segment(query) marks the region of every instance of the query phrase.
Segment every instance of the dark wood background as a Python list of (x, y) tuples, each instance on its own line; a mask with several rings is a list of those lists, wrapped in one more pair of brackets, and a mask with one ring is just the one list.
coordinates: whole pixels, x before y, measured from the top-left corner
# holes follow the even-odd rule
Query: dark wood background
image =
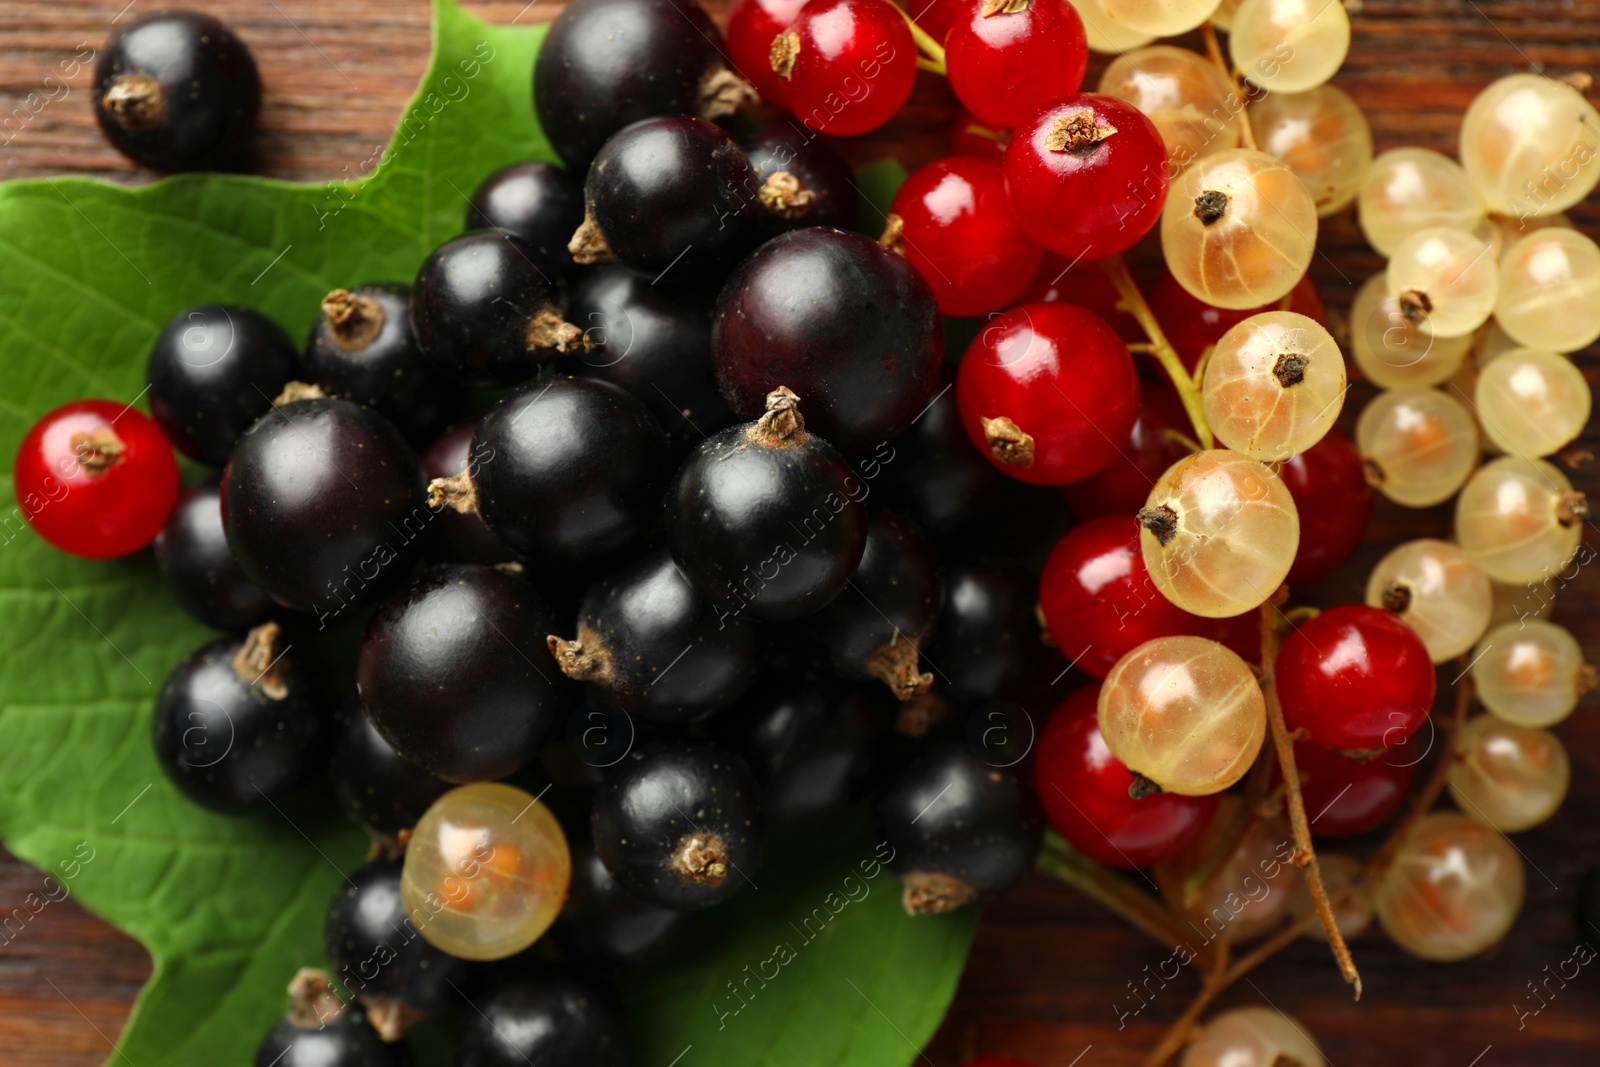
[[(1404, 1064), (1413, 1067), (1593, 1064), (1600, 1046), (1600, 962), (1586, 967), (1520, 1027), (1515, 1007), (1536, 1008), (1526, 984), (1541, 982), (1570, 956), (1579, 936), (1570, 914), (1578, 875), (1600, 860), (1600, 719), (1590, 698), (1559, 731), (1574, 758), (1573, 792), (1557, 819), (1514, 840), (1528, 860), (1528, 905), (1506, 941), (1488, 956), (1452, 966), (1413, 961), (1372, 931), (1352, 945), (1366, 981), (1366, 999), (1353, 1005), (1323, 946), (1301, 942), (1225, 996), (1223, 1005), (1270, 1003), (1307, 1023), (1335, 1066)], [(1114, 1005), (1134, 1006), (1127, 987), (1169, 954), (1060, 886), (1033, 877), (987, 911), (949, 1020), (918, 1063), (951, 1067), (971, 1053), (1011, 1053), (1048, 1067), (1135, 1065), (1193, 994), (1195, 977), (1181, 976), (1120, 1030)], [(429, 10), (422, 0), (189, 0), (229, 21), (253, 50), (265, 79), (263, 150), (267, 174), (309, 182), (341, 177), (387, 138), (427, 61)], [(1600, 64), (1600, 0), (1368, 0), (1357, 15), (1351, 55), (1336, 81), (1369, 114), (1379, 150), (1411, 143), (1453, 152), (1460, 115), (1478, 89), (1501, 74), (1534, 68), (1562, 74)], [(93, 1065), (106, 1060), (150, 965), (141, 948), (71, 902), (47, 907), (15, 943), (0, 948), (0, 1067)], [(47, 78), (83, 44), (98, 49), (114, 23), (160, 7), (156, 2), (0, 1), (0, 124), (34, 90), (61, 93)], [(120, 181), (148, 180), (102, 142), (91, 118), (86, 66), (58, 99), (28, 121), (13, 120), (0, 131), (0, 178), (89, 173)], [(861, 163), (891, 152), (912, 167), (942, 153), (952, 98), (938, 79), (925, 75), (906, 113), (883, 131), (845, 146)], [(1326, 603), (1359, 599), (1365, 575), (1380, 552), (1407, 536), (1449, 536), (1449, 508), (1413, 513), (1380, 502), (1367, 544), (1355, 560), (1295, 599)], [(1324, 222), (1313, 271), (1335, 316), (1343, 315), (1356, 286), (1379, 265), (1348, 214)], [(1587, 567), (1557, 599), (1557, 616), (1600, 659), (1600, 614), (1591, 609), (1600, 581)], [(40, 888), (40, 874), (0, 850), (0, 913)], [(491, 21), (528, 23), (552, 18), (560, 3), (498, 0), (469, 5)], [(1594, 198), (1569, 214), (1592, 236), (1600, 233), (1600, 203)], [(1581, 488), (1600, 494), (1593, 465), (1573, 476)], [(1592, 355), (1581, 361), (1592, 383), (1600, 373)], [(1345, 413), (1349, 423), (1365, 394), (1357, 393)]]

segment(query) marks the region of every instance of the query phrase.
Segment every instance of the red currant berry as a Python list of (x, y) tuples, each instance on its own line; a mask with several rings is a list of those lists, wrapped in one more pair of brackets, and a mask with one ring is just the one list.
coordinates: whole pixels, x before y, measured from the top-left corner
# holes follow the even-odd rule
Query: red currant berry
[(1344, 837), (1364, 833), (1382, 824), (1394, 813), (1409, 794), (1420, 757), (1402, 748), (1371, 760), (1356, 760), (1312, 742), (1298, 741), (1295, 745), (1295, 761), (1311, 832), (1318, 837)]
[(1138, 378), (1126, 345), (1104, 321), (1090, 311), (1065, 303), (1026, 304), (994, 316), (969, 346), (958, 370), (957, 399), (965, 428), (975, 444), (999, 469), (1026, 483), (1056, 486), (1088, 477), (1109, 464), (1128, 437), (1139, 408)]
[(985, 123), (964, 108), (958, 108), (950, 128), (949, 147), (951, 155), (969, 155), (1003, 162), (1006, 147), (1010, 134), (1009, 129)]
[(1155, 382), (1141, 382), (1139, 411), (1128, 440), (1108, 466), (1090, 477), (1061, 487), (1060, 493), (1080, 520), (1105, 515), (1133, 515), (1144, 505), (1155, 482), (1171, 465), (1189, 454), (1189, 449), (1168, 432), (1175, 431), (1188, 435), (1192, 429), (1181, 403), (1169, 386)]
[[(1205, 348), (1215, 345), (1229, 329), (1252, 316), (1281, 308), (1281, 302), (1243, 310), (1221, 309), (1205, 303), (1191, 294), (1178, 283), (1171, 273), (1164, 270), (1151, 286), (1148, 298), (1160, 326), (1187, 369), (1194, 370)], [(1287, 310), (1303, 314), (1326, 326), (1326, 309), (1314, 282), (1305, 274), (1289, 294)]]
[(1296, 505), (1300, 519), (1300, 541), (1287, 581), (1298, 584), (1327, 575), (1353, 554), (1363, 537), (1373, 509), (1373, 495), (1365, 477), (1362, 459), (1354, 444), (1337, 429), (1330, 429), (1317, 444), (1285, 461), (1278, 470)]
[(737, 72), (752, 83), (763, 100), (778, 107), (787, 107), (782, 79), (771, 69), (770, 54), (773, 41), (795, 18), (805, 0), (736, 0), (728, 12), (725, 36), (729, 56)]
[(1056, 101), (1017, 126), (1007, 149), (1004, 170), (1015, 213), (1031, 236), (1045, 247), (1071, 258), (1100, 258), (1124, 251), (1145, 235), (1160, 217), (1168, 189), (1168, 156), (1156, 127), (1136, 108), (1120, 100), (1100, 94), (1080, 93)]
[(1169, 602), (1153, 584), (1144, 565), (1138, 520), (1131, 513), (1096, 518), (1072, 528), (1057, 542), (1046, 561), (1040, 581), (1039, 600), (1047, 628), (1063, 655), (1091, 676), (1103, 680), (1120, 657), (1146, 641), (1171, 635), (1207, 635), (1210, 621), (1188, 613)]
[(898, 218), (900, 229), (895, 246), (934, 292), (941, 314), (962, 317), (981, 315), (1009, 305), (1033, 276), (1043, 253), (1012, 216), (1000, 163), (968, 156), (952, 156), (926, 164), (911, 174), (896, 193), (891, 209), (891, 232)]
[(1252, 665), (1259, 665), (1261, 661), (1261, 641), (1260, 614), (1253, 610), (1232, 616), (1206, 619), (1210, 627), (1205, 635), (1227, 648)]
[(1104, 743), (1097, 721), (1098, 685), (1075, 691), (1058, 707), (1041, 731), (1035, 765), (1035, 783), (1040, 803), (1053, 826), (1076, 849), (1096, 861), (1119, 868), (1147, 867), (1176, 856), (1199, 837), (1215, 813), (1221, 794), (1194, 797), (1162, 792), (1135, 800), (1128, 794), (1135, 778)]
[(1068, 0), (986, 0), (967, 3), (952, 22), (944, 42), (950, 86), (964, 106), (982, 119), (998, 126), (1016, 126), (1028, 118), (1037, 108), (1078, 91), (1086, 69), (1088, 50), (1082, 21)]
[(1134, 316), (1119, 307), (1121, 297), (1113, 283), (1094, 262), (1068, 259), (1046, 249), (1037, 273), (1018, 299), (1017, 303), (1048, 302), (1069, 303), (1093, 311), (1104, 319), (1126, 343), (1146, 342), (1146, 334)]
[(967, 0), (927, 0), (926, 6), (912, 15), (915, 22), (935, 40), (942, 43), (945, 39), (953, 21), (957, 17)]
[(1287, 635), (1276, 660), (1277, 688), (1289, 727), (1305, 729), (1315, 743), (1351, 754), (1382, 751), (1402, 742), (1425, 720), (1434, 700), (1436, 681), (1432, 661), (1421, 639), (1404, 622), (1384, 610), (1360, 604), (1346, 604), (1325, 611)]
[(783, 94), (791, 111), (813, 130), (839, 136), (864, 133), (884, 124), (898, 112), (911, 93), (917, 72), (915, 43), (899, 9), (887, 0), (808, 0), (788, 28), (771, 41), (770, 67), (784, 83)]
[(115, 400), (81, 400), (61, 406), (41, 418), (22, 440), (14, 466), (14, 492), (28, 520), (41, 537), (58, 549), (86, 558), (103, 559), (127, 555), (149, 544), (162, 528), (179, 495), (179, 472), (168, 440), (148, 417)]

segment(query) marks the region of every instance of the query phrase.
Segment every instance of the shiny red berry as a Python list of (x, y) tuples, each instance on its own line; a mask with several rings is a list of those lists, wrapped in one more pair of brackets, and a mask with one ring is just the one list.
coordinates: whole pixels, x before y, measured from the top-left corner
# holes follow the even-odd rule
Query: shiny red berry
[(1278, 472), (1295, 502), (1300, 518), (1300, 542), (1287, 580), (1292, 584), (1310, 581), (1328, 574), (1351, 556), (1360, 544), (1373, 510), (1373, 495), (1365, 477), (1362, 459), (1354, 444), (1337, 429), (1330, 429), (1318, 443), (1284, 462)]
[(1082, 93), (1060, 99), (1017, 125), (1007, 149), (1005, 167), (1007, 186), (1017, 216), (1035, 241), (1070, 258), (1100, 258), (1125, 251), (1147, 233), (1160, 217), (1168, 189), (1168, 158), (1161, 136), (1148, 118), (1130, 104), (1106, 95)]
[(1364, 833), (1381, 825), (1396, 811), (1408, 795), (1424, 750), (1406, 745), (1370, 760), (1358, 760), (1308, 741), (1295, 743), (1295, 761), (1311, 832), (1317, 837), (1344, 837)]
[(985, 314), (1011, 304), (1034, 275), (1043, 250), (1027, 236), (1011, 212), (1000, 163), (969, 156), (953, 156), (927, 163), (912, 173), (898, 190), (891, 208), (892, 218), (899, 218), (898, 248), (935, 294), (941, 314), (963, 317)]
[(40, 536), (60, 550), (87, 558), (104, 559), (127, 555), (149, 544), (162, 528), (179, 495), (179, 474), (169, 441), (147, 416), (123, 403), (109, 400), (81, 400), (61, 406), (41, 418), (28, 432), (18, 449), (13, 472), (15, 494), (26, 518)]
[(1131, 513), (1094, 518), (1069, 530), (1055, 545), (1046, 561), (1041, 578), (1039, 599), (1046, 626), (1063, 655), (1086, 673), (1103, 680), (1122, 655), (1148, 640), (1173, 635), (1207, 635), (1211, 621), (1185, 612), (1164, 597), (1150, 579), (1142, 557), (1139, 521)]
[(949, 138), (949, 149), (952, 155), (970, 155), (1002, 162), (1010, 134), (1009, 129), (984, 122), (964, 108), (958, 108), (951, 124)]
[(1372, 753), (1393, 747), (1411, 735), (1426, 718), (1434, 700), (1436, 682), (1434, 668), (1426, 647), (1411, 628), (1387, 611), (1365, 605), (1349, 604), (1329, 609), (1296, 628), (1284, 640), (1276, 661), (1278, 691), (1288, 726), (1306, 730), (1315, 743), (1348, 753)]
[(1132, 516), (1144, 505), (1157, 480), (1171, 465), (1189, 454), (1191, 450), (1169, 431), (1192, 437), (1193, 430), (1181, 403), (1171, 388), (1161, 383), (1141, 380), (1139, 411), (1128, 439), (1108, 465), (1090, 477), (1061, 487), (1061, 495), (1081, 520), (1104, 515)]
[(965, 428), (975, 444), (1001, 471), (1030, 484), (1058, 485), (1088, 477), (1110, 464), (1128, 437), (1139, 410), (1138, 377), (1126, 345), (1102, 319), (1088, 310), (1066, 303), (1025, 304), (992, 317), (967, 349), (958, 372), (957, 399)]
[(729, 57), (736, 72), (753, 84), (763, 101), (779, 107), (787, 107), (782, 79), (772, 70), (770, 56), (773, 39), (792, 23), (805, 0), (736, 0), (728, 12), (725, 36)]
[(939, 43), (944, 41), (952, 23), (965, 5), (968, 0), (923, 0), (923, 3), (908, 5), (908, 8), (920, 8), (910, 12), (914, 21)]
[(1146, 334), (1134, 316), (1117, 305), (1122, 299), (1115, 286), (1095, 262), (1068, 258), (1046, 249), (1034, 278), (1018, 299), (1018, 303), (1047, 302), (1069, 303), (1093, 311), (1107, 322), (1126, 343), (1147, 342)]
[(1082, 20), (1067, 0), (1014, 0), (1008, 3), (968, 2), (952, 21), (944, 43), (949, 82), (955, 94), (965, 107), (987, 122), (1001, 126), (1017, 126), (1040, 107), (1078, 91), (1086, 69), (1088, 52)]
[(773, 38), (770, 49), (770, 67), (783, 82), (783, 94), (791, 111), (809, 127), (823, 133), (842, 136), (864, 133), (892, 119), (909, 97), (916, 77), (917, 49), (900, 10), (887, 0), (808, 0), (788, 28)]
[(1194, 797), (1162, 792), (1135, 800), (1128, 794), (1135, 777), (1110, 751), (1100, 733), (1097, 719), (1098, 685), (1075, 691), (1058, 707), (1041, 731), (1035, 765), (1035, 782), (1039, 801), (1052, 825), (1075, 848), (1097, 862), (1121, 868), (1138, 868), (1160, 863), (1180, 853), (1198, 838), (1214, 816), (1221, 794)]
[[(1235, 325), (1257, 314), (1280, 309), (1279, 303), (1241, 310), (1221, 309), (1205, 303), (1185, 290), (1165, 269), (1150, 286), (1148, 300), (1164, 333), (1186, 367), (1193, 371), (1205, 348), (1216, 344), (1224, 334)], [(1306, 316), (1326, 325), (1326, 308), (1314, 281), (1306, 274), (1289, 293), (1287, 309)]]

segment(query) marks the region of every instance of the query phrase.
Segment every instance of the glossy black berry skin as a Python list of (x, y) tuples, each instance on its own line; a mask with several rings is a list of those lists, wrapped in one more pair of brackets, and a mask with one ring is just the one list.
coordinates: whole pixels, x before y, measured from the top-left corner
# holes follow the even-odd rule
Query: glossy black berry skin
[(505, 398), (481, 420), (471, 445), (479, 466), (472, 476), (479, 515), (505, 544), (524, 557), (551, 556), (567, 560), (592, 559), (616, 551), (639, 539), (655, 522), (666, 481), (667, 438), (645, 404), (621, 387), (597, 379), (563, 376), (527, 384)]
[(1047, 657), (1035, 616), (1039, 579), (1022, 564), (1008, 559), (965, 559), (944, 568), (945, 604), (936, 628), (924, 647), (925, 661), (938, 666), (938, 688), (955, 701), (969, 704), (994, 698), (1019, 695), (1045, 668)]
[(567, 899), (550, 933), (553, 940), (567, 955), (584, 964), (603, 967), (641, 960), (665, 940), (683, 913), (645, 902), (629, 893), (615, 881), (587, 838), (569, 834), (571, 877)]
[(728, 612), (771, 620), (796, 619), (822, 609), (844, 589), (864, 550), (867, 524), (861, 484), (835, 448), (802, 425), (787, 435), (770, 432), (765, 418), (721, 431), (697, 447), (679, 469), (666, 500), (664, 531), (675, 561), (704, 596)]
[(657, 906), (685, 910), (716, 904), (743, 889), (759, 861), (764, 842), (764, 818), (758, 785), (743, 758), (705, 741), (661, 741), (635, 749), (615, 767), (595, 797), (590, 823), (594, 846), (608, 870), (626, 891)]
[(222, 631), (242, 632), (269, 619), (277, 608), (266, 592), (249, 580), (235, 561), (226, 541), (220, 501), (220, 478), (212, 477), (193, 486), (180, 498), (152, 545), (158, 567), (169, 593), (186, 612), (207, 625)]
[(627, 389), (649, 407), (680, 453), (736, 421), (711, 375), (709, 301), (667, 292), (619, 265), (597, 267), (573, 288), (568, 318), (587, 335), (592, 348), (568, 365), (584, 374), (610, 381)]
[(374, 835), (390, 838), (413, 827), (424, 812), (450, 785), (400, 756), (371, 722), (358, 702), (349, 704), (339, 714), (339, 740), (328, 771), (342, 810), (351, 821)]
[(553, 636), (549, 645), (566, 674), (593, 687), (601, 699), (647, 720), (682, 722), (704, 717), (727, 707), (743, 695), (757, 674), (762, 641), (754, 622), (723, 614), (700, 594), (681, 573), (665, 547), (650, 547), (628, 564), (591, 584), (581, 602), (572, 640)]
[(533, 376), (541, 359), (575, 350), (582, 337), (562, 328), (565, 300), (559, 265), (546, 259), (520, 238), (495, 230), (480, 230), (451, 239), (428, 256), (414, 279), (411, 296), (411, 319), (415, 338), (432, 373), (447, 381), (486, 387), (511, 385)]
[(304, 1026), (287, 1017), (279, 1021), (265, 1037), (255, 1054), (254, 1067), (409, 1067), (412, 1061), (405, 1043), (388, 1044), (382, 1040), (360, 1006), (348, 1004), (333, 1020)]
[(616, 261), (653, 282), (683, 283), (706, 273), (725, 271), (756, 243), (761, 213), (756, 174), (736, 141), (714, 124), (685, 115), (645, 119), (624, 128), (607, 141), (590, 166), (584, 189), (586, 210)]
[(842, 809), (866, 795), (875, 762), (877, 744), (886, 724), (875, 702), (876, 694), (815, 671), (776, 674), (763, 678), (740, 705), (711, 722), (716, 739), (746, 758), (760, 785), (767, 819), (774, 825), (806, 822)]
[(490, 985), (472, 998), (477, 1011), (463, 1011), (457, 1046), (457, 1067), (606, 1067), (630, 1067), (633, 1062), (624, 1019), (609, 990), (573, 973), (545, 971)]
[(930, 536), (942, 541), (964, 540), (993, 519), (993, 510), (1005, 494), (1007, 479), (974, 448), (960, 420), (953, 383), (942, 382), (934, 400), (892, 444), (883, 464), (882, 487), (886, 496), (900, 510), (915, 520)]
[(430, 436), (444, 424), (457, 401), (454, 390), (430, 371), (414, 338), (410, 318), (410, 286), (397, 283), (374, 283), (336, 291), (325, 298), (302, 353), (303, 379), (321, 388), (326, 395), (372, 407), (410, 435)]
[[(818, 135), (780, 128), (761, 133), (742, 142), (746, 155), (756, 172), (758, 182), (765, 184), (778, 172), (788, 173), (798, 182), (799, 198), (783, 192), (787, 206), (769, 207), (762, 215), (764, 228), (770, 235), (788, 229), (818, 226), (854, 229), (858, 217), (859, 199), (852, 171), (843, 157)], [(770, 189), (765, 198), (774, 196)]]
[(523, 239), (538, 255), (538, 262), (552, 264), (569, 273), (576, 269), (566, 245), (583, 219), (582, 172), (574, 174), (556, 165), (540, 162), (524, 162), (507, 166), (490, 175), (474, 192), (467, 212), (465, 226), (467, 230), (498, 229)]
[(723, 42), (719, 30), (695, 0), (576, 0), (551, 23), (536, 61), (532, 86), (539, 125), (567, 166), (580, 174), (615, 132), (636, 121), (659, 115), (710, 115), (702, 104), (702, 83), (722, 65)]
[(179, 451), (198, 461), (218, 468), (226, 463), (237, 440), (270, 406), (285, 385), (300, 373), (299, 361), (291, 339), (275, 322), (255, 310), (231, 305), (206, 305), (181, 312), (168, 322), (153, 345), (147, 365), (148, 400), (152, 416)]
[(820, 612), (806, 620), (805, 631), (826, 650), (833, 669), (848, 678), (882, 680), (900, 700), (913, 699), (933, 685), (933, 676), (919, 666), (918, 648), (932, 631), (943, 606), (944, 594), (937, 555), (920, 531), (909, 522), (879, 508), (870, 514), (864, 551), (846, 589)]
[(104, 46), (96, 65), (94, 95), (96, 118), (105, 136), (118, 151), (140, 165), (167, 172), (213, 169), (243, 163), (259, 111), (261, 88), (257, 68), (247, 48), (224, 24), (209, 16), (189, 11), (166, 11), (142, 18), (117, 31)]
[(229, 547), (244, 573), (282, 604), (314, 614), (320, 627), (327, 625), (345, 611), (374, 601), (403, 577), (410, 562), (418, 555), (433, 518), (417, 458), (397, 429), (372, 409), (338, 399), (313, 399), (286, 404), (263, 417), (241, 439), (223, 474), (221, 499)]
[[(461, 513), (451, 508), (445, 508), (436, 513), (434, 547), (446, 560), (489, 564), (514, 561), (515, 554), (491, 532), (480, 516), (474, 512)], [(472, 458), (472, 441), (477, 425), (477, 421), (468, 421), (448, 429), (433, 441), (419, 457), (424, 476), (429, 480), (451, 477), (477, 464)]]
[(959, 738), (941, 738), (928, 743), (878, 797), (875, 807), (876, 832), (895, 850), (890, 866), (900, 874), (905, 887), (903, 899), (908, 911), (926, 913), (951, 910), (1012, 885), (1032, 864), (1041, 840), (1042, 824), (1027, 783), (1016, 766), (999, 767), (979, 757)]
[(152, 716), (152, 738), (158, 764), (190, 799), (214, 810), (240, 813), (267, 808), (286, 799), (320, 770), (331, 726), (331, 714), (314, 680), (303, 668), (296, 653), (277, 644), (266, 658), (271, 667), (234, 663), (241, 646), (238, 640), (221, 640), (202, 647), (173, 669), (161, 687)]
[(713, 317), (712, 363), (723, 394), (737, 414), (748, 419), (761, 413), (766, 394), (781, 384), (804, 397), (807, 425), (848, 455), (863, 454), (907, 429), (932, 398), (938, 384), (942, 339), (934, 295), (906, 261), (865, 236), (835, 229), (809, 228), (783, 234), (767, 242), (738, 266), (722, 289)]
[(375, 727), (402, 757), (451, 782), (488, 781), (506, 776), (529, 761), (567, 709), (572, 692), (544, 644), (556, 617), (523, 578), (480, 564), (441, 564), (427, 569), (380, 604), (362, 639), (356, 675), (362, 704)]
[(329, 907), (324, 923), (324, 941), (335, 979), (359, 1000), (394, 999), (425, 1014), (460, 1003), (460, 997), (452, 987), (466, 983), (469, 965), (426, 943), (406, 911), (401, 895), (401, 860), (372, 861), (348, 874)]

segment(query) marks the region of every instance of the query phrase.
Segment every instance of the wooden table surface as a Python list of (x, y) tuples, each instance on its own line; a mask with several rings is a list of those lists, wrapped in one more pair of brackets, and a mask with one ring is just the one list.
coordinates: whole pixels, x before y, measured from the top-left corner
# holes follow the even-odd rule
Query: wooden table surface
[[(1556, 820), (1514, 839), (1528, 862), (1528, 905), (1507, 940), (1488, 956), (1449, 966), (1414, 961), (1371, 932), (1352, 945), (1368, 989), (1363, 1003), (1353, 1004), (1322, 946), (1302, 942), (1231, 991), (1223, 1004), (1269, 1003), (1299, 1017), (1315, 1033), (1334, 1066), (1492, 1067), (1592, 1064), (1600, 1047), (1600, 966), (1587, 966), (1519, 1026), (1517, 1009), (1537, 1007), (1527, 992), (1570, 956), (1578, 936), (1569, 912), (1578, 875), (1600, 860), (1600, 718), (1592, 698), (1559, 730), (1574, 760), (1572, 795)], [(954, 1067), (966, 1053), (1012, 1053), (1048, 1067), (1135, 1065), (1187, 1002), (1196, 980), (1181, 976), (1119, 1030), (1117, 1007), (1134, 1005), (1128, 987), (1168, 954), (1053, 882), (1032, 877), (987, 912), (949, 1020), (918, 1063)], [(189, 0), (229, 21), (252, 48), (264, 76), (263, 154), (271, 176), (311, 181), (342, 177), (383, 142), (426, 65), (429, 11), (423, 0)], [(1379, 150), (1413, 143), (1452, 153), (1460, 114), (1478, 89), (1498, 75), (1534, 67), (1560, 74), (1600, 65), (1600, 0), (1368, 0), (1357, 15), (1351, 56), (1336, 81), (1368, 112)], [(0, 947), (0, 1067), (93, 1065), (106, 1059), (150, 965), (142, 949), (69, 901), (46, 908), (14, 943)], [(99, 48), (114, 23), (160, 7), (155, 2), (0, 1), (0, 178), (89, 173), (120, 181), (147, 180), (101, 141), (90, 114), (87, 65), (65, 84), (44, 81), (82, 48)], [(942, 153), (952, 97), (926, 74), (907, 112), (887, 129), (845, 148), (862, 163), (890, 151), (912, 167)], [(1449, 508), (1413, 513), (1380, 503), (1366, 546), (1352, 563), (1296, 597), (1322, 603), (1358, 599), (1365, 574), (1384, 548), (1408, 536), (1449, 536)], [(1313, 271), (1334, 314), (1341, 316), (1358, 284), (1380, 264), (1347, 215), (1325, 221)], [(1599, 578), (1585, 567), (1557, 599), (1557, 616), (1600, 658)], [(40, 874), (0, 851), (0, 913), (40, 887)], [(551, 18), (558, 2), (470, 4), (491, 21), (526, 23)], [(1569, 214), (1592, 236), (1600, 232), (1600, 203), (1594, 198)], [(1595, 465), (1573, 475), (1580, 488), (1600, 494)], [(29, 93), (56, 97), (34, 115), (23, 104)], [(1600, 374), (1592, 354), (1581, 361), (1592, 383)]]

